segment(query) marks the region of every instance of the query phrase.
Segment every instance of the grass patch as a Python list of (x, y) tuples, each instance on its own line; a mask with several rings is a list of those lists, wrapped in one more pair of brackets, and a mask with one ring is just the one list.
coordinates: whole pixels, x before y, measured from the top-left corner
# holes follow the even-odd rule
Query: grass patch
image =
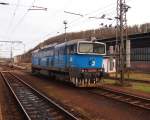
[[(141, 73), (137, 72), (139, 73), (135, 72), (130, 72), (129, 75), (129, 77), (127, 73), (125, 73), (125, 78), (128, 79), (129, 78), (130, 79), (143, 80), (150, 80), (150, 74), (146, 73)], [(111, 77), (115, 77), (115, 73), (110, 73), (109, 76)], [(118, 76), (120, 76), (119, 73)]]
[(115, 80), (109, 79), (104, 79), (103, 78), (102, 83), (107, 84), (115, 84)]
[[(124, 89), (127, 89), (139, 91), (147, 93), (150, 93), (150, 84), (142, 83), (129, 83), (132, 85), (128, 87), (124, 87)], [(108, 79), (104, 79), (103, 82), (103, 84), (111, 85), (116, 86), (116, 81), (114, 80)]]
[(149, 93), (150, 93), (150, 85), (146, 84), (138, 83), (133, 83), (132, 89), (144, 92)]

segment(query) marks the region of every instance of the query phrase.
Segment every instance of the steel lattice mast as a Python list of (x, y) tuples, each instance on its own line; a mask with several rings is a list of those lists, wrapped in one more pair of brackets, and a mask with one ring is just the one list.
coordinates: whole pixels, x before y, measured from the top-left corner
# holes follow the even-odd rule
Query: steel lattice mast
[(116, 40), (116, 72), (118, 72), (119, 70), (120, 74), (120, 81), (123, 86), (124, 81), (124, 77), (125, 67), (126, 66), (125, 63), (126, 63), (125, 60), (126, 60), (125, 53), (126, 55), (125, 50), (125, 43), (127, 39), (127, 21), (126, 14), (129, 8), (130, 8), (127, 4), (126, 6), (126, 1), (124, 0), (117, 0), (117, 18), (116, 16), (117, 21)]

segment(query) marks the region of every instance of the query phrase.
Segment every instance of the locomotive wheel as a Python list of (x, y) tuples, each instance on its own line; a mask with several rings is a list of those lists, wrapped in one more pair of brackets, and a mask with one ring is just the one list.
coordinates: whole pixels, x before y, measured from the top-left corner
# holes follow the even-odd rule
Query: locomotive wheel
[(70, 77), (70, 82), (74, 84), (75, 84), (75, 77)]
[(80, 80), (82, 80), (82, 86), (85, 86), (85, 79), (84, 78)]
[(87, 83), (88, 87), (90, 84), (90, 80), (91, 79), (87, 78)]
[(85, 79), (85, 85), (87, 86), (88, 85), (88, 81), (86, 77)]
[(33, 74), (37, 72), (36, 71), (33, 67), (31, 70), (31, 71)]
[(72, 83), (75, 84), (75, 77), (72, 77)]
[(72, 78), (69, 74), (69, 82), (72, 82)]
[(99, 81), (99, 78), (96, 77), (96, 83), (100, 82)]
[(79, 81), (78, 77), (75, 77), (75, 86), (78, 87), (79, 85)]
[(94, 78), (94, 84), (96, 84), (96, 78)]

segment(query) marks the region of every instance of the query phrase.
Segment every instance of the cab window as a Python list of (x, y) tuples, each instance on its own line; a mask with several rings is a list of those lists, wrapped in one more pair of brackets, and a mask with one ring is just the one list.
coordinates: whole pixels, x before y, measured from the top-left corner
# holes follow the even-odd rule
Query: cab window
[(77, 49), (76, 50), (76, 45), (75, 44), (67, 46), (67, 54), (72, 54), (76, 53)]

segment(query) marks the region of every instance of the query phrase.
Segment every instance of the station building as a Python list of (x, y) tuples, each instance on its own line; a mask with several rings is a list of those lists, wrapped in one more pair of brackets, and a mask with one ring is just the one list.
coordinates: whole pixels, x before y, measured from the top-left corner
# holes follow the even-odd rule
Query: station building
[[(130, 35), (128, 36), (128, 40), (130, 40), (130, 55), (131, 65), (131, 69), (135, 71), (147, 72), (150, 73), (150, 32), (146, 33), (136, 34)], [(115, 49), (116, 42), (116, 38), (114, 37), (115, 38), (104, 39), (100, 39), (97, 41), (101, 42), (105, 42), (106, 44), (107, 56), (106, 56), (104, 61), (105, 69), (107, 69), (108, 73), (110, 70), (110, 72), (114, 72), (115, 70), (115, 68), (112, 68), (112, 66), (115, 67), (115, 61), (114, 59), (112, 63), (112, 60), (109, 60), (109, 52), (110, 46), (114, 46)], [(120, 42), (119, 40), (118, 42)]]

